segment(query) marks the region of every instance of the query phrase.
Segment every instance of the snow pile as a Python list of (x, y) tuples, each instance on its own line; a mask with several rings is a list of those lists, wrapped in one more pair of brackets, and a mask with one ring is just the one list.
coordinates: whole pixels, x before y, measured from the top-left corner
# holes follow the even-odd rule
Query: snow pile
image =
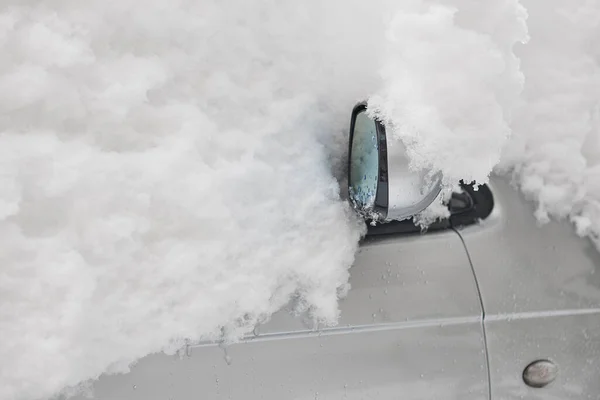
[(65, 387), (106, 372), (125, 371), (129, 363), (149, 353), (181, 346), (184, 340), (237, 337), (293, 299), (298, 310), (309, 309), (316, 321), (333, 324), (338, 317), (337, 298), (347, 290), (348, 272), (362, 231), (346, 203), (340, 199), (339, 185), (331, 171), (342, 158), (352, 104), (368, 95), (370, 62), (355, 47), (366, 48), (365, 39), (380, 14), (358, 4), (343, 24), (333, 27), (328, 24), (339, 7), (317, 3), (259, 7), (242, 0), (223, 8), (220, 1), (145, 1), (75, 1), (59, 0), (2, 5), (0, 20), (0, 205), (0, 400), (45, 398)]
[(526, 79), (524, 92), (513, 124), (513, 134), (504, 151), (499, 171), (512, 171), (516, 182), (527, 196), (538, 203), (536, 214), (541, 222), (547, 221), (549, 217), (568, 218), (575, 223), (579, 235), (589, 235), (600, 249), (600, 3), (593, 1), (526, 0), (524, 4), (530, 13), (528, 24), (532, 41), (527, 45), (514, 49), (521, 60)]
[[(322, 323), (336, 323), (338, 298), (347, 290), (348, 271), (363, 228), (340, 195), (342, 182), (350, 110), (355, 103), (370, 96), (370, 111), (383, 117), (410, 152), (413, 168), (441, 170), (450, 185), (458, 179), (486, 181), (513, 127), (516, 139), (505, 146), (504, 170), (514, 170), (525, 191), (540, 200), (540, 214), (572, 215), (582, 232), (598, 232), (598, 184), (593, 162), (599, 160), (597, 96), (597, 50), (589, 41), (598, 14), (583, 9), (544, 20), (546, 0), (531, 3), (532, 41), (521, 48), (526, 83), (522, 102), (520, 98), (524, 80), (512, 48), (528, 39), (523, 7), (515, 0), (476, 2), (471, 0), (401, 1), (321, 0), (266, 2), (199, 0), (133, 0), (69, 0), (5, 1), (0, 12), (0, 289), (0, 399), (44, 399), (65, 387), (107, 372), (126, 371), (130, 363), (152, 352), (175, 349), (187, 339), (237, 338), (290, 301)], [(554, 24), (579, 31), (574, 35), (553, 31)], [(531, 149), (547, 139), (553, 141), (540, 151)]]
[(453, 6), (426, 3), (397, 14), (392, 18), (387, 36), (382, 88), (368, 101), (372, 111), (393, 126), (392, 135), (403, 142), (412, 161), (412, 167), (417, 170), (442, 171), (447, 185), (453, 185), (461, 179), (486, 183), (494, 166), (499, 162), (501, 150), (510, 133), (510, 116), (523, 86), (523, 77), (513, 50), (513, 45), (528, 41), (525, 9), (515, 0), (475, 2), (468, 0), (449, 1)]

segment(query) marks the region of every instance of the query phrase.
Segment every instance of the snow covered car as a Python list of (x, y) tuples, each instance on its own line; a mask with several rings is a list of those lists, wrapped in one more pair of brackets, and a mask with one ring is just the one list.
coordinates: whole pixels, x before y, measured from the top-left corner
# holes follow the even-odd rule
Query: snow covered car
[[(93, 398), (105, 400), (232, 399), (460, 399), (600, 399), (600, 255), (589, 241), (576, 236), (568, 222), (552, 222), (540, 227), (533, 216), (532, 207), (505, 179), (493, 178), (490, 184), (475, 189), (467, 184), (449, 200), (450, 217), (431, 225), (425, 235), (409, 219), (371, 225), (351, 269), (351, 290), (341, 302), (341, 319), (336, 327), (315, 330), (308, 319), (282, 311), (240, 343), (224, 347), (209, 342), (188, 347), (180, 358), (157, 353), (141, 360), (128, 374), (103, 376), (93, 385)], [(350, 194), (357, 208), (370, 220), (405, 218), (423, 210), (439, 193), (439, 177), (430, 177), (430, 191), (422, 194), (408, 193), (414, 181), (399, 165), (394, 165), (393, 149), (388, 149), (383, 126), (367, 117), (364, 105), (357, 106), (352, 115), (349, 175)]]

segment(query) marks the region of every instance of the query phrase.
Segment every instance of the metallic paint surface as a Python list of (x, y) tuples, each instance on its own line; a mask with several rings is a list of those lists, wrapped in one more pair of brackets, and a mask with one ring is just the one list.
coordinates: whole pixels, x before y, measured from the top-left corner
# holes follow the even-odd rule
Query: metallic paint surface
[[(492, 187), (497, 206), (491, 216), (480, 224), (457, 231), (411, 236), (403, 235), (364, 241), (350, 272), (352, 288), (341, 304), (341, 318), (338, 327), (315, 330), (309, 318), (280, 312), (241, 343), (224, 348), (208, 343), (190, 347), (183, 357), (155, 354), (142, 359), (128, 374), (103, 376), (93, 384), (93, 398), (106, 400), (245, 399), (397, 399), (451, 400), (492, 399), (572, 400), (600, 399), (600, 255), (588, 240), (577, 237), (568, 222), (555, 222), (539, 227), (533, 216), (533, 206), (503, 180), (493, 179)], [(532, 388), (523, 383), (522, 374), (526, 366), (538, 359), (550, 359), (558, 365), (558, 378), (544, 388)]]
[(246, 341), (223, 348), (213, 344), (193, 346), (182, 358), (158, 354), (144, 358), (126, 375), (103, 376), (93, 386), (93, 398), (106, 400), (247, 399), (396, 399), (479, 400), (488, 398), (488, 378), (480, 302), (466, 252), (458, 235), (453, 230), (437, 234), (395, 237), (363, 243), (351, 272), (352, 289), (341, 303), (341, 319), (337, 327), (315, 331), (307, 318), (293, 316), (281, 311), (268, 323), (257, 328), (258, 335), (249, 337)]
[[(485, 315), (485, 322), (490, 368), (492, 399), (555, 399), (559, 400), (600, 399), (600, 255), (589, 240), (577, 237), (572, 226), (567, 222), (552, 222), (540, 227), (533, 215), (533, 204), (527, 201), (504, 180), (496, 179), (491, 187), (497, 203), (493, 214), (480, 225), (466, 228), (460, 231), (468, 250), (481, 291)], [(558, 365), (558, 380), (543, 388), (530, 388), (522, 381), (522, 372), (529, 363), (541, 359), (550, 359)]]

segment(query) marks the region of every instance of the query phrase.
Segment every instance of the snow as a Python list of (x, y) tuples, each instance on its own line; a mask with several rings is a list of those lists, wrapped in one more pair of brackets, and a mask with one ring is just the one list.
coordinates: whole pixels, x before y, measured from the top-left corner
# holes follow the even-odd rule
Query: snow
[(504, 173), (511, 172), (515, 183), (526, 195), (537, 203), (536, 215), (541, 222), (546, 222), (551, 217), (568, 219), (575, 223), (577, 231), (582, 236), (589, 236), (600, 249), (600, 3), (581, 0), (571, 2), (530, 0), (524, 2), (530, 13), (528, 24), (532, 39), (530, 45), (516, 48), (515, 52), (521, 60), (522, 68), (527, 79), (513, 125), (513, 136), (506, 144), (498, 171)]
[(493, 167), (499, 162), (501, 149), (510, 133), (510, 114), (522, 88), (523, 77), (512, 49), (515, 44), (527, 41), (526, 12), (518, 2), (511, 0), (488, 2), (465, 1), (454, 1), (452, 6), (423, 3), (394, 15), (388, 28), (384, 62), (381, 72), (383, 80), (377, 92), (371, 96), (369, 104), (373, 114), (383, 118), (392, 128), (392, 136), (402, 141), (406, 147), (414, 169), (442, 171), (446, 184), (454, 184), (460, 180), (486, 182)]
[(406, 147), (414, 170), (442, 171), (447, 186), (461, 179), (485, 182), (492, 171), (512, 174), (515, 184), (537, 203), (540, 221), (553, 217), (572, 219), (579, 233), (597, 239), (600, 232), (600, 129), (598, 48), (600, 7), (592, 1), (541, 0), (480, 2), (469, 0), (282, 1), (152, 0), (90, 0), (4, 1), (0, 15), (0, 251), (0, 399), (37, 400), (106, 372), (126, 372), (132, 362), (155, 351), (174, 351), (187, 341), (239, 337), (291, 301), (299, 312), (307, 310), (315, 321), (334, 325), (338, 316), (337, 300), (348, 290), (348, 273), (363, 229), (344, 199), (346, 141), (352, 105), (368, 97), (370, 112), (388, 122), (392, 136)]

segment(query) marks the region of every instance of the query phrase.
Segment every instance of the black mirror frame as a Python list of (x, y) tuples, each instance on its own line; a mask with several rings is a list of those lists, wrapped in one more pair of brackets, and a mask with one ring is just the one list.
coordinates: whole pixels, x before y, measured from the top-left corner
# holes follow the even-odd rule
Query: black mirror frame
[[(379, 216), (382, 221), (387, 218), (389, 203), (388, 169), (387, 143), (385, 126), (378, 120), (375, 120), (378, 146), (378, 174), (376, 194), (373, 209), (373, 213)], [(348, 185), (349, 193), (352, 180), (351, 173), (352, 147), (355, 125), (357, 115), (361, 112), (366, 111), (367, 107), (367, 102), (361, 102), (354, 107), (352, 112), (349, 136), (348, 166)]]

